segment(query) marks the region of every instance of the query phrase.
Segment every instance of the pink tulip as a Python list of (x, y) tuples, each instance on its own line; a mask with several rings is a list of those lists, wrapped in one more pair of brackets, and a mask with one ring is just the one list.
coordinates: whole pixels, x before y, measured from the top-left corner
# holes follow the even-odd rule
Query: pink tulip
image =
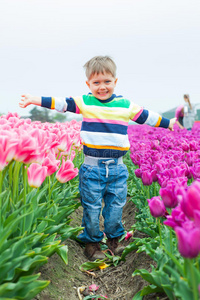
[(51, 154), (45, 158), (42, 164), (42, 166), (46, 166), (47, 168), (47, 175), (45, 176), (49, 176), (51, 175), (57, 171), (60, 164), (60, 161), (55, 159), (55, 158), (56, 157)]
[(133, 235), (133, 231), (130, 231), (126, 233), (125, 240), (129, 240)]
[(35, 187), (36, 188), (40, 187), (43, 182), (45, 179), (47, 175), (47, 171), (49, 169), (45, 166), (42, 166), (37, 163), (32, 163), (29, 167), (27, 171), (28, 175), (28, 182), (31, 187)]
[(185, 230), (185, 229), (180, 227), (176, 227), (175, 230), (178, 240), (178, 248), (181, 255), (186, 258), (193, 258), (197, 257), (200, 252), (200, 229), (198, 228), (194, 228), (189, 230)]
[(162, 202), (159, 196), (156, 196), (150, 199), (147, 199), (149, 206), (151, 215), (156, 218), (159, 217), (161, 217), (165, 215), (166, 211), (166, 209), (164, 205), (163, 200)]
[(98, 290), (99, 288), (100, 287), (95, 284), (93, 284), (89, 286), (89, 290), (92, 292), (94, 292)]
[(21, 134), (19, 138), (19, 140), (14, 158), (17, 161), (22, 162), (28, 159), (30, 156), (31, 155), (35, 154), (35, 152), (37, 148), (37, 141), (28, 134), (23, 133), (25, 132), (21, 132)]
[(69, 160), (65, 161), (65, 157), (63, 157), (62, 162), (62, 164), (56, 175), (57, 180), (62, 183), (64, 183), (72, 179), (78, 175), (78, 168), (74, 168), (74, 165), (71, 160)]
[(18, 141), (15, 134), (7, 131), (1, 131), (0, 136), (0, 170), (4, 170), (3, 169), (7, 164), (9, 162), (13, 159), (16, 152), (16, 148), (18, 143)]
[(2, 171), (7, 164), (6, 157), (7, 156), (5, 150), (5, 142), (6, 138), (1, 136), (0, 137), (0, 171)]
[(60, 137), (59, 140), (59, 145), (57, 147), (59, 151), (67, 152), (69, 154), (73, 143), (73, 139), (71, 139), (69, 133), (64, 132)]

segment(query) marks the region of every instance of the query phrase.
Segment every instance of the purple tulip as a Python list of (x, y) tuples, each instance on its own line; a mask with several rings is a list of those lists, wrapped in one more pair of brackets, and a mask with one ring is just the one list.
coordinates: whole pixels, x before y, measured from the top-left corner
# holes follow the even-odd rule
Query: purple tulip
[(177, 206), (178, 202), (178, 199), (174, 191), (174, 188), (171, 188), (167, 186), (166, 188), (161, 188), (160, 190), (160, 194), (162, 199), (165, 206), (165, 207), (169, 208), (173, 208)]
[(191, 168), (190, 166), (190, 170), (193, 176), (193, 177), (195, 180), (200, 178), (200, 163), (196, 164), (196, 162)]
[(180, 227), (176, 227), (175, 230), (178, 240), (178, 249), (181, 255), (186, 258), (193, 258), (197, 257), (200, 252), (200, 229), (198, 228), (194, 228), (190, 230), (185, 230), (185, 229)]
[(200, 211), (196, 210), (194, 210), (194, 221), (195, 227), (196, 227), (200, 228)]
[(140, 169), (137, 169), (134, 171), (137, 178), (141, 178), (141, 175), (142, 173)]
[(167, 219), (162, 223), (165, 225), (174, 228), (178, 226), (178, 227), (182, 227), (184, 223), (188, 221), (189, 220), (186, 216), (179, 205), (179, 206), (178, 206), (172, 210), (171, 215), (167, 215), (166, 217)]
[(147, 199), (149, 206), (151, 215), (156, 218), (159, 217), (161, 217), (165, 215), (166, 211), (166, 209), (164, 205), (163, 200), (162, 202), (159, 196), (156, 196), (150, 199)]
[(182, 146), (183, 151), (187, 152), (187, 150), (188, 152), (190, 148), (188, 144), (189, 143), (183, 142), (181, 146)]
[(189, 148), (190, 146), (190, 151), (197, 151), (198, 147), (198, 145), (196, 141), (194, 140), (192, 141), (190, 141)]
[(153, 181), (153, 178), (151, 172), (146, 170), (147, 171), (143, 171), (141, 175), (141, 180), (142, 178), (143, 185), (151, 185)]
[(196, 210), (200, 211), (200, 182), (196, 181), (188, 188), (187, 192), (185, 192), (185, 195), (183, 195), (181, 203), (181, 208), (188, 218), (194, 218), (194, 210)]

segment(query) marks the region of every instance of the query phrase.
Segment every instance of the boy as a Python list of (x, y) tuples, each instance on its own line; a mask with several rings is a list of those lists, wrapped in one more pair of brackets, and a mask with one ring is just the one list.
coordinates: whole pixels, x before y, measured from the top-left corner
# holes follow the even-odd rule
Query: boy
[(79, 186), (83, 211), (82, 225), (84, 228), (83, 232), (79, 236), (80, 240), (86, 243), (85, 254), (90, 260), (102, 259), (106, 257), (101, 251), (99, 242), (103, 239), (103, 233), (99, 228), (99, 218), (102, 207), (102, 199), (104, 199), (104, 207), (102, 213), (104, 220), (104, 232), (107, 237), (107, 242), (108, 248), (116, 255), (122, 253), (124, 247), (117, 242), (124, 233), (122, 222), (122, 211), (126, 201), (128, 172), (126, 167), (123, 163), (122, 157), (129, 149), (129, 142), (127, 133), (128, 121), (132, 120), (140, 124), (147, 124), (152, 126), (168, 128), (172, 131), (175, 119), (168, 120), (155, 113), (142, 108), (130, 101), (114, 94), (114, 89), (117, 83), (116, 72), (116, 66), (113, 60), (107, 56), (96, 56), (90, 60), (84, 65), (87, 79), (86, 83), (92, 93), (79, 97), (67, 98), (39, 97), (35, 97), (28, 95), (23, 95), (21, 100), (20, 107), (25, 107), (31, 104), (39, 105), (51, 109), (55, 109), (61, 112), (69, 111), (75, 113), (82, 113), (83, 119), (81, 130), (81, 135), (83, 142), (83, 151), (85, 155), (85, 159), (79, 173)]

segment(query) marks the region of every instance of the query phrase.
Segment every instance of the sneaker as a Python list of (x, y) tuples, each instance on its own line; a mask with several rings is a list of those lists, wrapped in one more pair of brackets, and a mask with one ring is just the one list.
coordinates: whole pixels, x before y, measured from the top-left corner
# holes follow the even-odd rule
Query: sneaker
[(106, 243), (109, 249), (110, 250), (111, 250), (114, 255), (121, 255), (123, 251), (125, 248), (126, 247), (119, 243), (119, 241), (120, 237), (117, 237), (115, 238), (110, 239), (108, 238)]
[(101, 260), (106, 258), (105, 257), (104, 253), (101, 250), (99, 243), (87, 243), (85, 248), (84, 253), (87, 258), (89, 258), (89, 260), (94, 261), (97, 259)]

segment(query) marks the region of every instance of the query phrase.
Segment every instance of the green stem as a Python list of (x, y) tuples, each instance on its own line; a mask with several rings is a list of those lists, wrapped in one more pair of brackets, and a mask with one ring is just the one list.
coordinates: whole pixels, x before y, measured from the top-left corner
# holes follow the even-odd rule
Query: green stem
[(193, 265), (193, 261), (192, 259), (188, 259), (186, 260), (189, 265), (191, 278), (193, 292), (194, 300), (198, 300), (199, 299), (198, 294), (198, 283), (197, 285), (196, 277), (194, 273)]
[[(24, 212), (25, 215), (26, 211), (26, 206), (25, 208), (26, 200), (26, 185), (27, 187), (26, 180), (26, 170), (25, 166), (26, 167), (24, 163), (22, 167), (23, 179), (24, 190), (23, 193), (23, 198)], [(25, 222), (26, 218), (24, 216), (23, 221), (23, 235), (25, 231)]]
[[(13, 181), (14, 183), (13, 176), (13, 169), (12, 164), (10, 164), (8, 170), (9, 180), (8, 178), (9, 188), (11, 192), (13, 189)], [(14, 198), (14, 193), (13, 196)]]
[(180, 273), (184, 278), (185, 276), (185, 270), (176, 257), (171, 253), (163, 246), (162, 247), (163, 249), (172, 260), (176, 265)]
[(150, 186), (148, 186), (150, 185), (146, 186), (146, 195), (147, 199), (150, 199)]
[(198, 272), (199, 270), (199, 255), (196, 259), (196, 265)]
[(2, 214), (1, 216), (2, 212), (2, 198), (1, 194), (2, 192), (3, 180), (2, 171), (0, 171), (0, 231), (1, 233), (1, 228), (2, 218)]
[(14, 167), (13, 174), (14, 174), (13, 183), (13, 202), (16, 203), (15, 198), (16, 200), (18, 196), (19, 182), (19, 173), (21, 166), (21, 162), (17, 162), (16, 160)]
[(160, 218), (157, 218), (157, 223), (159, 232), (160, 240), (160, 247), (162, 244), (162, 240), (161, 229), (160, 222)]
[(169, 228), (170, 232), (170, 252), (173, 253), (173, 242), (172, 237), (173, 239), (172, 234), (172, 228), (171, 227)]
[(49, 202), (51, 199), (51, 180), (50, 176), (48, 177), (49, 181), (49, 189), (48, 187), (49, 191)]
[(54, 189), (58, 182), (57, 180), (53, 185), (50, 191), (49, 197), (51, 198), (51, 195)]

